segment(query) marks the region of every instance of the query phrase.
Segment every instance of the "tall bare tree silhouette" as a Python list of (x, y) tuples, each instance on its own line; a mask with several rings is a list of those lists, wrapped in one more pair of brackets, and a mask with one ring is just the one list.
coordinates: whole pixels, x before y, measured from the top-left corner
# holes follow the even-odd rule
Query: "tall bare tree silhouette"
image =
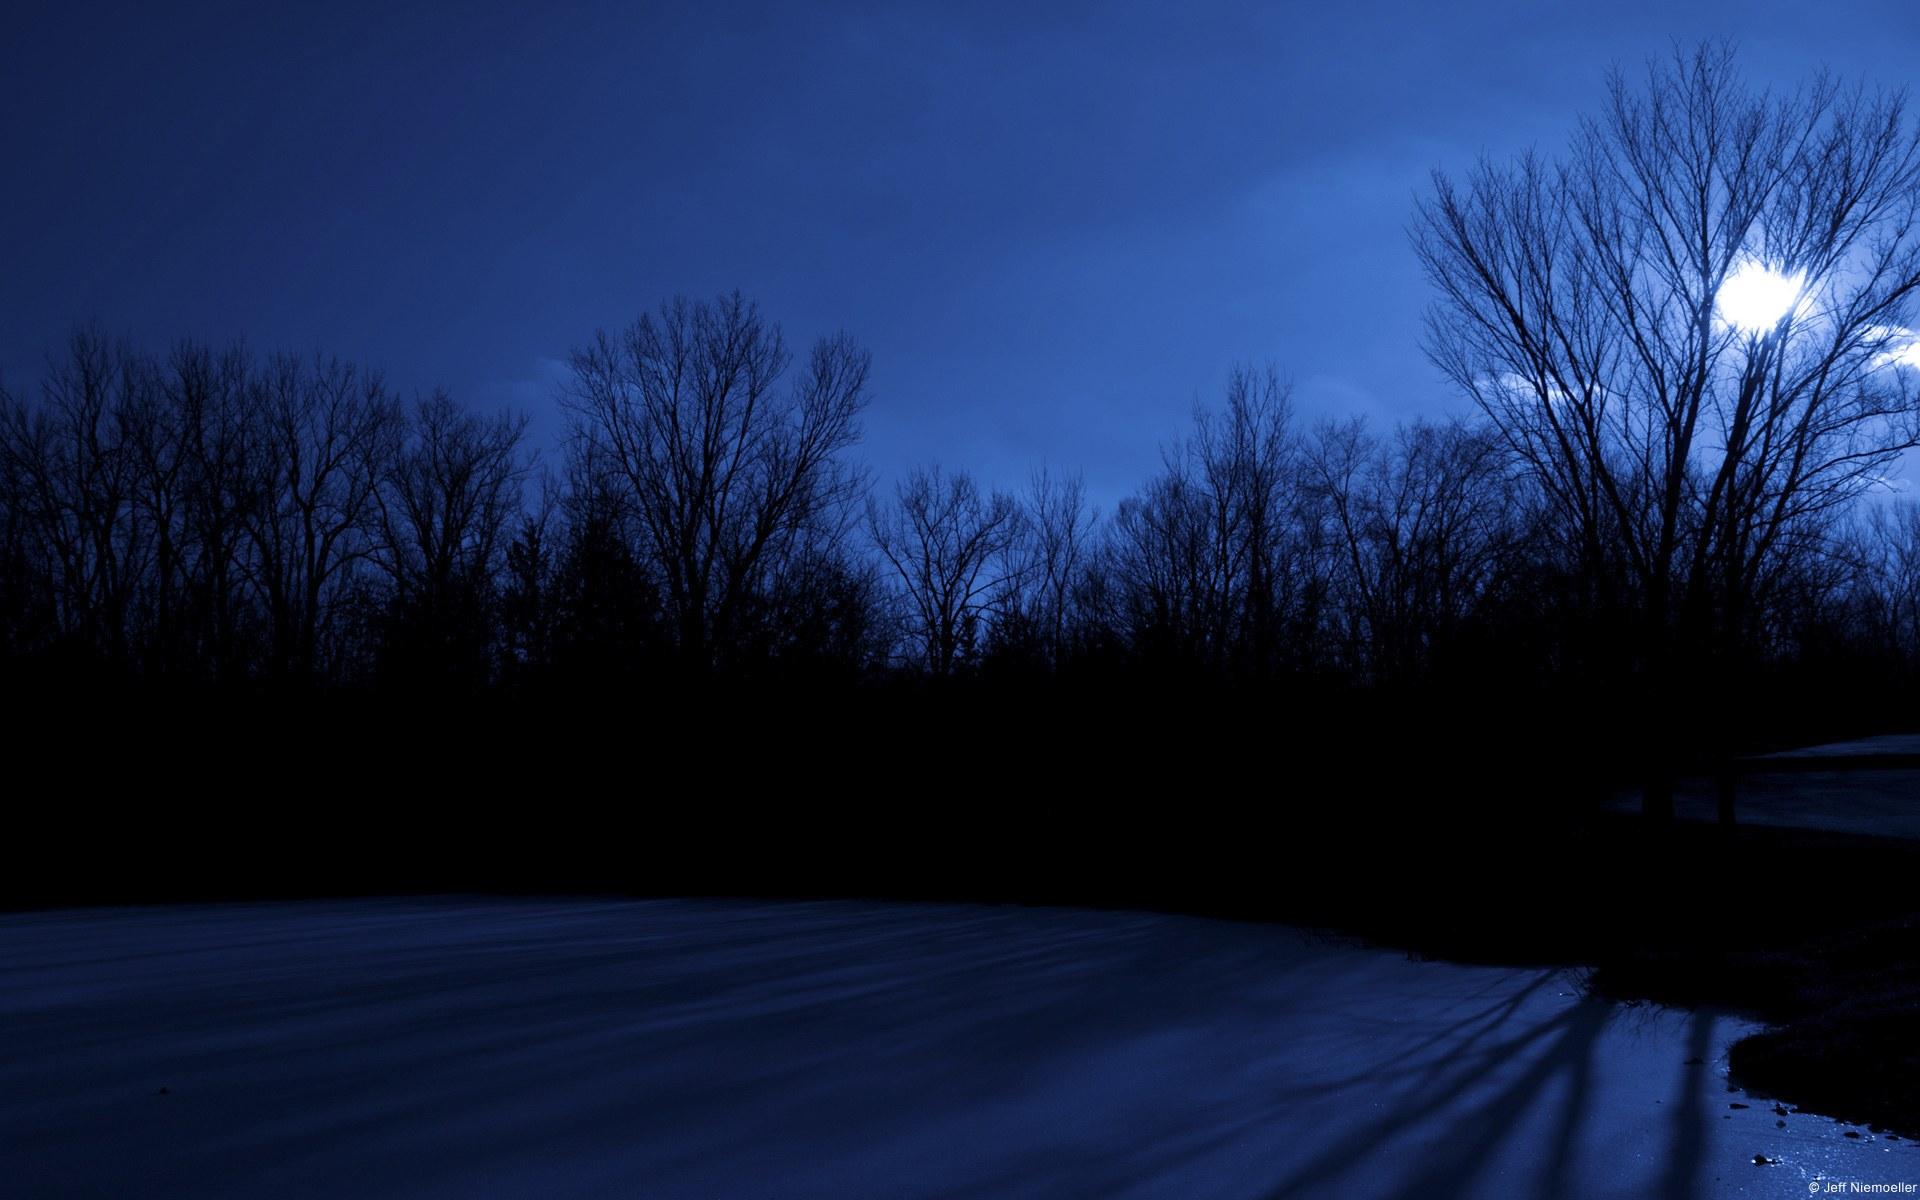
[(915, 471), (899, 484), (894, 505), (869, 504), (869, 526), (874, 543), (892, 569), (905, 601), (907, 637), (919, 662), (937, 676), (949, 675), (976, 655), (995, 605), (1018, 587), (1007, 552), (1020, 534), (1021, 513), (1012, 497), (1004, 493), (983, 494), (969, 473), (944, 471), (936, 466)]
[(269, 360), (256, 380), (252, 402), (256, 409), (248, 426), (255, 441), (248, 453), (250, 495), (243, 497), (252, 549), (249, 569), (264, 603), (270, 636), (269, 675), (305, 684), (323, 674), (336, 651), (334, 612), (350, 597), (356, 570), (368, 562), (377, 541), (378, 491), (401, 442), (404, 416), (379, 374), (332, 357), (279, 355)]
[(1275, 370), (1234, 372), (1222, 411), (1197, 410), (1192, 435), (1165, 451), (1163, 473), (1117, 511), (1104, 568), (1111, 573), (1110, 617), (1149, 653), (1221, 673), (1262, 676), (1312, 657), (1318, 644), (1329, 566), (1320, 522), (1305, 511), (1317, 503), (1301, 469), (1299, 434), (1293, 423), (1289, 392)]
[(865, 403), (870, 356), (845, 335), (820, 339), (797, 375), (788, 379), (790, 357), (778, 327), (765, 322), (754, 305), (736, 293), (711, 302), (674, 299), (615, 336), (603, 332), (573, 355), (565, 402), (571, 414), (575, 454), (591, 458), (596, 476), (612, 488), (658, 578), (683, 665), (700, 674), (710, 672), (734, 645), (749, 611), (790, 556), (803, 553), (821, 536), (837, 536), (863, 482), (839, 457), (859, 437), (858, 417)]
[[(1553, 505), (1598, 595), (1630, 605), (1640, 616), (1634, 648), (1651, 742), (1670, 750), (1682, 681), (1708, 664), (1690, 650), (1710, 646), (1724, 662), (1752, 633), (1756, 600), (1795, 554), (1819, 537), (1822, 518), (1871, 486), (1896, 455), (1920, 442), (1920, 396), (1886, 356), (1907, 331), (1920, 278), (1920, 145), (1899, 95), (1845, 88), (1822, 76), (1791, 96), (1754, 92), (1742, 83), (1729, 49), (1707, 46), (1651, 66), (1639, 87), (1616, 74), (1603, 112), (1581, 124), (1564, 159), (1482, 163), (1460, 182), (1441, 172), (1418, 210), (1414, 243), (1441, 297), (1428, 323), (1431, 356), (1484, 411)], [(1648, 791), (1649, 812), (1670, 812), (1670, 793), (1658, 783)]]
[(436, 393), (413, 406), (404, 443), (388, 463), (375, 495), (377, 536), (372, 556), (389, 579), (389, 655), (414, 659), (405, 669), (443, 680), (456, 676), (477, 685), (489, 680), (495, 590), (504, 569), (510, 524), (522, 508), (521, 486), (530, 467), (521, 448), (528, 419), (507, 414), (487, 419), (460, 410), (446, 393)]

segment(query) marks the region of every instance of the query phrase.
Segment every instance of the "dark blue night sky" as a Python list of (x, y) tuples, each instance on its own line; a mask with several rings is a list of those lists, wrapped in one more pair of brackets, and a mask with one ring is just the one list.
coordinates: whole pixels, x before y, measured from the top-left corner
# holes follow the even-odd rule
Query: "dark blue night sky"
[(406, 390), (444, 385), (470, 404), (525, 407), (552, 437), (551, 388), (569, 347), (674, 293), (743, 288), (799, 342), (844, 326), (876, 354), (865, 453), (882, 479), (907, 463), (936, 458), (1011, 483), (1039, 462), (1082, 468), (1103, 506), (1138, 482), (1237, 361), (1274, 362), (1293, 378), (1305, 414), (1364, 413), (1386, 421), (1456, 406), (1418, 346), (1426, 288), (1404, 236), (1412, 199), (1433, 166), (1466, 167), (1477, 153), (1555, 147), (1602, 96), (1604, 71), (1706, 36), (1737, 39), (1750, 79), (1791, 84), (1826, 62), (1879, 83), (1908, 84), (1920, 59), (1920, 10), (1905, 0), (1880, 4), (1286, 5), (558, 5), (515, 12), (421, 5), (16, 5), (2, 28), (0, 370), (18, 388), (75, 322), (90, 319), (156, 347), (180, 335), (338, 353), (380, 365)]

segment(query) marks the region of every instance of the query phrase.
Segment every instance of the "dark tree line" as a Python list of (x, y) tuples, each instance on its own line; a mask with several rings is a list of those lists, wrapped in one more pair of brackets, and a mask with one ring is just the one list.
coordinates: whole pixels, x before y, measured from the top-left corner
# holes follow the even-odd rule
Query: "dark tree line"
[[(868, 357), (847, 337), (821, 340), (796, 370), (777, 330), (737, 296), (710, 303), (678, 301), (577, 353), (564, 400), (572, 423), (557, 469), (536, 474), (522, 418), (470, 414), (444, 394), (402, 401), (372, 372), (348, 363), (183, 345), (156, 357), (90, 332), (76, 335), (33, 396), (7, 395), (0, 438), (5, 647), (11, 664), (163, 684), (311, 688), (383, 686), (470, 690), (702, 681), (1112, 678), (1286, 687), (1409, 688), (1446, 680), (1627, 686), (1640, 667), (1621, 656), (1643, 612), (1593, 573), (1584, 533), (1495, 420), (1455, 418), (1375, 432), (1359, 420), (1301, 423), (1274, 371), (1235, 372), (1219, 407), (1200, 409), (1157, 473), (1108, 518), (1093, 512), (1078, 477), (1039, 472), (1018, 493), (985, 488), (966, 472), (931, 466), (875, 489), (854, 462)], [(1822, 538), (1797, 542), (1753, 601), (1743, 661), (1758, 668), (1844, 648), (1884, 672), (1920, 670), (1920, 515), (1909, 505), (1873, 500), (1829, 515)]]
[(165, 356), (145, 355), (93, 332), (82, 332), (52, 361), (38, 397), (0, 396), (0, 526), (4, 531), (4, 641), (11, 662), (93, 680), (118, 677), (162, 684), (313, 686), (386, 676), (481, 684), (493, 678), (497, 587), (528, 464), (520, 448), (523, 421), (474, 417), (442, 394), (408, 404), (392, 394), (377, 373), (329, 358), (269, 357), (184, 343)]
[[(521, 417), (475, 415), (443, 394), (407, 399), (354, 363), (183, 344), (159, 356), (83, 331), (51, 362), (37, 389), (0, 394), (0, 649), (16, 681), (318, 691), (359, 688), (550, 696), (789, 683), (1213, 688), (1273, 695), (1439, 695), (1614, 715), (1643, 742), (1748, 719), (1765, 698), (1843, 678), (1858, 695), (1903, 696), (1920, 673), (1920, 514), (1876, 485), (1920, 436), (1914, 307), (1920, 281), (1920, 146), (1897, 98), (1818, 82), (1789, 98), (1748, 93), (1720, 50), (1655, 65), (1639, 89), (1622, 80), (1563, 160), (1481, 165), (1463, 183), (1439, 175), (1413, 234), (1439, 294), (1428, 341), (1435, 360), (1477, 407), (1474, 415), (1378, 431), (1358, 421), (1302, 423), (1275, 371), (1243, 370), (1164, 452), (1161, 469), (1109, 515), (1094, 513), (1078, 477), (1043, 471), (1012, 492), (935, 464), (876, 487), (855, 459), (870, 356), (845, 334), (797, 350), (745, 299), (677, 300), (576, 350), (560, 398), (569, 429), (556, 457), (537, 465)], [(1766, 326), (1726, 319), (1721, 300), (1736, 274), (1759, 260), (1804, 283), (1803, 296)]]

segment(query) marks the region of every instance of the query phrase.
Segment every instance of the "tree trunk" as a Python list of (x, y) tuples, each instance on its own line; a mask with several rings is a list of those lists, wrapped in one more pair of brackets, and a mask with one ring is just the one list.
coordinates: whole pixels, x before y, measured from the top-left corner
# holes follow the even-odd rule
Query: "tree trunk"
[(1675, 756), (1673, 697), (1676, 677), (1667, 621), (1668, 592), (1663, 580), (1654, 580), (1643, 634), (1646, 669), (1642, 678), (1642, 713), (1647, 724), (1642, 744), (1645, 755), (1642, 814), (1648, 822), (1669, 825), (1674, 819), (1673, 785)]

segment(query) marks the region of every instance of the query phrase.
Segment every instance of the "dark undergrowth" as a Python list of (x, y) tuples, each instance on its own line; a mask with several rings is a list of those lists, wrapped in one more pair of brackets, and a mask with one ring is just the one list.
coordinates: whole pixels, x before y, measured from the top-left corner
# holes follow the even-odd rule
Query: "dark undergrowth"
[(1755, 1094), (1920, 1138), (1920, 843), (1778, 829), (1648, 825), (1599, 803), (1619, 783), (1552, 726), (1422, 708), (1422, 719), (1329, 701), (1283, 714), (1217, 694), (1189, 703), (1069, 708), (1044, 695), (987, 705), (878, 694), (823, 709), (769, 695), (753, 710), (689, 700), (672, 708), (467, 711), (459, 718), (393, 703), (125, 712), (59, 710), (16, 728), (25, 756), (0, 849), (0, 907), (448, 892), (873, 897), (1140, 908), (1306, 924), (1427, 956), (1468, 962), (1589, 966), (1590, 987), (1606, 997), (1733, 1010), (1771, 1026), (1733, 1048), (1732, 1078)]

